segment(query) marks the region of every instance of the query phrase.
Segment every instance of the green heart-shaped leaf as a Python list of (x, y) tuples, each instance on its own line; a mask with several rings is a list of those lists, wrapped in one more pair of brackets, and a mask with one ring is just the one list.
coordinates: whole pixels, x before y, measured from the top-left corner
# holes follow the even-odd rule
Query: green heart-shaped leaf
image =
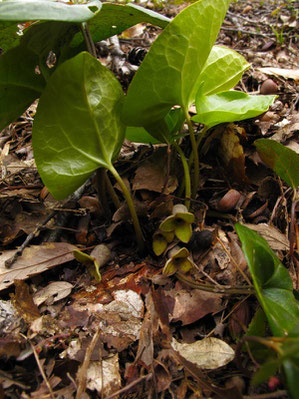
[(0, 3), (0, 20), (5, 21), (21, 21), (48, 20), (76, 22), (84, 22), (94, 17), (95, 13), (99, 11), (101, 7), (101, 2), (98, 0), (94, 0), (85, 4), (68, 4), (66, 3), (48, 0), (7, 0)]
[(36, 163), (41, 177), (53, 196), (58, 199), (63, 199), (79, 187), (98, 167), (112, 168), (112, 162), (118, 154), (124, 138), (124, 127), (120, 120), (120, 111), (123, 99), (123, 92), (121, 86), (112, 73), (89, 54), (84, 52), (62, 64), (52, 75), (40, 99), (33, 128), (33, 145)]
[(172, 106), (179, 105), (187, 109), (194, 99), (197, 90), (200, 73), (206, 61), (214, 43), (228, 7), (230, 0), (201, 0), (186, 8), (172, 20), (156, 40), (140, 66), (132, 81), (128, 91), (123, 110), (123, 119), (128, 126), (142, 126), (147, 127), (164, 118)]
[(209, 95), (228, 90), (234, 87), (239, 82), (244, 72), (251, 66), (244, 57), (232, 49), (220, 46), (213, 46), (206, 63), (200, 75), (198, 85), (199, 87), (197, 95)]
[(196, 108), (198, 114), (192, 117), (192, 121), (204, 124), (209, 128), (210, 128), (221, 123), (233, 122), (255, 117), (268, 110), (269, 106), (274, 102), (276, 96), (272, 95), (249, 95), (245, 93), (237, 91), (226, 91), (224, 92), (208, 96), (197, 95), (196, 100)]
[(296, 152), (291, 149), (286, 147), (280, 143), (270, 139), (258, 139), (254, 143), (263, 162), (272, 169), (291, 187), (295, 190), (299, 185), (299, 156)]
[[(165, 28), (170, 21), (170, 19), (162, 15), (134, 4), (113, 4), (106, 2), (108, 3), (103, 3), (101, 11), (94, 16), (88, 23), (89, 28), (93, 41), (96, 42), (106, 39), (114, 35), (118, 35), (130, 27), (140, 23), (148, 23)], [(80, 46), (83, 40), (82, 36), (78, 34), (74, 38), (71, 46)]]
[(19, 45), (0, 56), (0, 131), (20, 116), (32, 103), (35, 99), (39, 97), (42, 90), (45, 85), (45, 82), (42, 76), (35, 73), (35, 69), (38, 63), (38, 57), (25, 46), (23, 45)]
[(258, 299), (267, 317), (273, 335), (278, 336), (285, 336), (289, 335), (298, 323), (299, 317), (299, 302), (294, 298), (293, 291), (292, 280), (287, 270), (272, 251), (265, 239), (252, 230), (238, 223), (235, 227), (242, 244), (242, 249), (245, 255), (250, 271)]

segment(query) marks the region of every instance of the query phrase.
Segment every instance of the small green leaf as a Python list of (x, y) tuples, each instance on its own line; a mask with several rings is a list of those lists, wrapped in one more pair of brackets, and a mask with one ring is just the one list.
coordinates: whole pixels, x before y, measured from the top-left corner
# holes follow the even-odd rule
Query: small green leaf
[(0, 131), (20, 116), (32, 103), (35, 99), (39, 97), (42, 90), (45, 85), (45, 82), (42, 76), (35, 73), (35, 69), (38, 63), (38, 57), (23, 45), (20, 45), (9, 50), (0, 57)]
[(124, 127), (120, 120), (120, 111), (123, 99), (123, 92), (119, 83), (111, 72), (89, 54), (84, 52), (60, 65), (50, 78), (46, 87), (40, 99), (33, 127), (33, 146), (37, 167), (43, 181), (55, 198), (63, 199), (79, 187), (94, 171), (100, 167), (110, 168), (120, 149), (124, 138)]
[(137, 127), (133, 126), (134, 127), (126, 127), (126, 131), (125, 135), (126, 139), (127, 139), (133, 142), (147, 144), (157, 144), (162, 142), (158, 140), (152, 136), (147, 132), (145, 128), (141, 127)]
[(299, 304), (294, 297), (293, 292), (292, 280), (287, 270), (273, 252), (266, 241), (254, 231), (238, 223), (235, 227), (242, 244), (242, 249), (245, 255), (250, 271), (258, 299), (267, 317), (273, 335), (278, 336), (286, 336), (290, 335), (298, 323), (299, 317)]
[[(93, 41), (96, 42), (106, 39), (114, 35), (118, 35), (127, 29), (139, 23), (149, 23), (164, 28), (170, 21), (170, 19), (155, 12), (133, 4), (113, 4), (106, 2), (108, 3), (103, 3), (101, 11), (94, 16), (89, 22), (88, 25)], [(80, 46), (83, 40), (82, 36), (78, 34), (74, 38), (71, 46)]]
[(232, 49), (220, 46), (213, 46), (206, 63), (204, 66), (199, 78), (199, 87), (197, 95), (210, 95), (228, 90), (234, 87), (239, 82), (244, 72), (251, 66), (244, 57)]
[(7, 0), (0, 3), (0, 20), (5, 21), (25, 21), (44, 20), (76, 22), (84, 22), (94, 17), (95, 13), (91, 11), (90, 6), (98, 12), (101, 8), (101, 2), (98, 0), (94, 0), (85, 4), (69, 4), (61, 2), (45, 0)]
[(275, 375), (277, 371), (280, 366), (280, 363), (278, 359), (271, 359), (263, 363), (263, 364), (254, 375), (251, 381), (251, 384), (256, 385), (260, 384), (267, 381), (270, 377)]
[(273, 140), (269, 139), (258, 139), (254, 143), (263, 162), (269, 167), (273, 170), (291, 187), (295, 190), (299, 185), (299, 156), (296, 152)]
[(131, 82), (127, 95), (123, 112), (123, 121), (130, 126), (142, 126), (147, 127), (164, 118), (172, 106), (179, 105), (187, 109), (193, 101), (197, 90), (200, 73), (213, 46), (229, 4), (229, 0), (201, 0), (186, 8), (172, 20), (155, 41)]
[(227, 91), (221, 93), (208, 96), (203, 96), (199, 94), (196, 98), (196, 108), (198, 114), (192, 117), (192, 121), (204, 124), (209, 128), (210, 128), (221, 123), (231, 122), (243, 120), (255, 117), (266, 111), (276, 98), (276, 96), (271, 95), (267, 96), (259, 95), (249, 95), (245, 93), (237, 91)]

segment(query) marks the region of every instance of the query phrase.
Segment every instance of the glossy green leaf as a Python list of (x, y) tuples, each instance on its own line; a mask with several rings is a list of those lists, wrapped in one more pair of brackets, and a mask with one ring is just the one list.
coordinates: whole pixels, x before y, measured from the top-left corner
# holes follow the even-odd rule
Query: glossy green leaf
[(112, 73), (86, 52), (82, 53), (60, 65), (50, 78), (46, 88), (40, 99), (33, 127), (33, 146), (37, 167), (43, 181), (55, 198), (63, 199), (79, 187), (94, 171), (100, 167), (110, 168), (114, 159), (118, 154), (124, 138), (124, 127), (120, 120), (120, 111), (123, 99), (123, 92), (119, 83)]
[(48, 0), (7, 0), (0, 3), (0, 20), (5, 21), (25, 21), (44, 20), (76, 22), (84, 22), (94, 17), (95, 13), (101, 9), (101, 2), (98, 0), (94, 0), (86, 4), (68, 4), (66, 3)]
[(280, 366), (280, 364), (279, 360), (275, 358), (270, 359), (264, 363), (262, 365), (254, 375), (251, 381), (251, 384), (256, 385), (260, 384), (267, 381), (270, 377), (275, 375)]
[(266, 241), (254, 231), (238, 223), (235, 227), (242, 244), (242, 249), (245, 255), (251, 274), (258, 299), (267, 317), (273, 335), (278, 336), (288, 336), (298, 323), (299, 317), (299, 304), (296, 300), (292, 292), (293, 288), (291, 278), (287, 270), (273, 252)]
[(255, 117), (268, 110), (269, 106), (274, 102), (276, 96), (270, 95), (249, 95), (245, 93), (237, 91), (227, 91), (209, 96), (197, 95), (196, 102), (197, 115), (193, 116), (192, 119), (195, 122), (202, 123), (210, 128), (221, 123), (233, 122)]
[(19, 29), (16, 23), (12, 22), (0, 22), (0, 33), (1, 41), (0, 46), (5, 52), (9, 49), (18, 45), (20, 40), (20, 36), (16, 35), (19, 30)]
[(187, 109), (194, 99), (197, 90), (200, 73), (214, 44), (229, 4), (229, 0), (201, 0), (186, 8), (172, 20), (155, 41), (139, 68), (132, 81), (128, 91), (123, 112), (123, 119), (128, 126), (142, 126), (146, 127), (164, 118), (172, 106), (179, 105)]
[(269, 139), (258, 139), (254, 143), (263, 162), (269, 167), (277, 173), (289, 186), (295, 189), (299, 186), (299, 154), (276, 141)]
[(32, 103), (35, 99), (39, 97), (42, 90), (45, 84), (43, 77), (35, 73), (35, 69), (38, 62), (37, 56), (32, 52), (28, 50), (25, 46), (19, 45), (1, 55), (0, 60), (0, 130), (1, 130), (21, 115)]
[(199, 84), (198, 95), (210, 95), (228, 90), (234, 87), (239, 82), (244, 72), (251, 66), (244, 57), (232, 49), (220, 46), (213, 46), (206, 63), (204, 66), (199, 78)]
[[(153, 11), (144, 8), (133, 4), (118, 4), (104, 3), (101, 10), (88, 24), (90, 32), (94, 41), (97, 42), (121, 33), (125, 30), (139, 23), (149, 23), (164, 28), (170, 21), (170, 19)], [(79, 46), (83, 40), (83, 36), (77, 34), (72, 42), (72, 46)]]
[[(24, 44), (39, 57), (39, 64), (43, 73), (49, 74), (53, 72), (58, 65), (67, 58), (65, 54), (68, 54), (69, 44), (73, 37), (79, 30), (79, 25), (74, 23), (55, 21), (47, 21), (45, 22), (35, 23), (25, 30), (21, 43)], [(55, 52), (56, 63), (54, 68), (49, 69), (46, 62), (50, 51)]]
[(283, 367), (288, 389), (293, 399), (299, 399), (298, 380), (299, 382), (299, 360), (292, 357), (289, 358), (283, 361)]
[[(143, 127), (127, 127), (126, 132), (126, 138), (134, 142), (138, 142), (148, 144), (152, 144), (164, 142), (167, 143), (172, 141), (178, 138), (178, 134), (184, 122), (185, 118), (184, 114), (181, 108), (177, 108), (175, 109), (171, 109), (165, 117), (162, 123), (157, 124), (156, 129), (154, 125), (151, 126), (150, 131), (152, 135)], [(161, 128), (161, 124), (165, 127), (160, 136)]]

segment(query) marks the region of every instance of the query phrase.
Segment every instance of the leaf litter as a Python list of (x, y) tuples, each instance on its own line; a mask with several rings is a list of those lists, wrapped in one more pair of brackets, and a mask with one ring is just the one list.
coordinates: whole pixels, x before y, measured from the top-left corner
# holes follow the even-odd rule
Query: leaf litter
[[(19, 122), (1, 133), (2, 161), (1, 197), (1, 239), (3, 247), (0, 257), (0, 286), (3, 296), (0, 307), (0, 323), (1, 385), (7, 397), (47, 397), (50, 386), (56, 398), (76, 398), (76, 386), (87, 398), (112, 396), (118, 392), (125, 399), (131, 393), (138, 397), (195, 397), (200, 390), (201, 397), (248, 398), (271, 393), (269, 383), (249, 388), (247, 372), (233, 362), (236, 345), (247, 329), (258, 304), (253, 298), (228, 296), (219, 289), (223, 286), (235, 287), (244, 285), (244, 277), (238, 270), (249, 273), (232, 226), (241, 217), (246, 224), (266, 238), (270, 246), (289, 267), (295, 284), (297, 280), (298, 257), (289, 260), (291, 221), (290, 196), (287, 186), (259, 159), (253, 144), (256, 138), (272, 138), (294, 148), (298, 128), (296, 124), (298, 69), (295, 61), (292, 25), (287, 7), (281, 7), (279, 18), (274, 4), (257, 2), (244, 9), (244, 2), (232, 3), (218, 39), (219, 44), (224, 44), (242, 53), (253, 65), (244, 75), (239, 88), (249, 93), (260, 91), (263, 83), (270, 78), (277, 85), (278, 97), (266, 116), (233, 124), (219, 133), (212, 134), (203, 147), (200, 194), (192, 206), (196, 219), (196, 227), (188, 249), (196, 266), (192, 271), (193, 280), (213, 286), (213, 292), (207, 292), (160, 273), (165, 263), (150, 252), (146, 258), (139, 258), (132, 246), (133, 238), (125, 216), (115, 216), (116, 222), (108, 235), (106, 229), (112, 226), (108, 215), (99, 207), (92, 184), (85, 188), (85, 200), (73, 201), (68, 210), (72, 216), (67, 223), (58, 224), (60, 213), (35, 236), (34, 245), (28, 246), (9, 270), (4, 264), (14, 253), (25, 237), (53, 211), (53, 202), (41, 200), (41, 184), (31, 159), (30, 126), (30, 108)], [(144, 145), (126, 143), (127, 149), (132, 149), (130, 158), (123, 152), (119, 163), (137, 200), (141, 203), (146, 239), (151, 241), (156, 225), (169, 215), (173, 204), (181, 198), (176, 188), (183, 177), (176, 166), (177, 160), (170, 157), (169, 169), (160, 166), (167, 164), (169, 154), (157, 146), (143, 151)], [(90, 251), (99, 244), (109, 246), (109, 256), (99, 253), (102, 282), (97, 282), (85, 265), (74, 260), (73, 250)], [(119, 39), (124, 52), (131, 51), (137, 38), (141, 44), (154, 39), (158, 33), (141, 25), (131, 42), (132, 31)], [(276, 182), (267, 186), (271, 188), (271, 195), (265, 196), (259, 188), (269, 176)], [(271, 26), (284, 27), (284, 43), (277, 42)], [(173, 16), (181, 6), (164, 5), (163, 13)], [(118, 77), (125, 86), (129, 79), (122, 64)], [(47, 242), (52, 229), (59, 232), (54, 241)], [(280, 379), (280, 397), (285, 399), (287, 395)], [(249, 369), (253, 367), (251, 361), (243, 355), (242, 359)], [(166, 163), (162, 161), (159, 151), (165, 153)], [(237, 375), (242, 382), (238, 385), (233, 376)], [(83, 221), (82, 211), (89, 216)], [(31, 344), (39, 355), (36, 359)], [(40, 369), (45, 371), (46, 381), (42, 375)]]

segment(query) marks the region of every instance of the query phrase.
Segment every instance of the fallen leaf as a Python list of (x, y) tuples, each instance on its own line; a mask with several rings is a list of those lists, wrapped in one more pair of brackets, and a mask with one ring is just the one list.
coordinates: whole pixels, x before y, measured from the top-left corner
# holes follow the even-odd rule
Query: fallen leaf
[(248, 179), (246, 175), (245, 168), (245, 158), (243, 148), (240, 142), (239, 135), (244, 133), (243, 129), (238, 127), (233, 124), (226, 125), (227, 126), (222, 134), (220, 142), (219, 152), (230, 175), (239, 183), (248, 183)]
[(29, 290), (29, 286), (22, 280), (14, 280), (15, 288), (15, 293), (12, 297), (12, 303), (16, 309), (18, 313), (25, 321), (25, 322), (30, 323), (39, 318), (40, 318), (40, 314), (38, 309), (33, 300), (33, 298)]
[(73, 252), (77, 247), (67, 243), (58, 243), (52, 242), (37, 246), (31, 246), (25, 249), (23, 253), (12, 266), (9, 270), (5, 266), (5, 261), (10, 258), (15, 254), (16, 250), (4, 251), (0, 257), (0, 291), (12, 285), (15, 279), (23, 280), (33, 275), (35, 275), (54, 267), (70, 261), (74, 259)]
[[(135, 176), (133, 182), (133, 190), (147, 190), (161, 193), (165, 185), (166, 180), (167, 176), (167, 160), (165, 155), (165, 151), (158, 151), (145, 161), (137, 168)], [(169, 194), (173, 192), (178, 186), (178, 182), (176, 177), (169, 175), (167, 182), (167, 186), (165, 189), (164, 194)]]
[(233, 350), (230, 346), (220, 339), (211, 337), (189, 344), (184, 343), (180, 343), (173, 338), (171, 345), (173, 349), (177, 351), (184, 358), (192, 363), (195, 363), (199, 367), (205, 369), (215, 369), (223, 366), (227, 364), (234, 359), (235, 354)]
[(68, 282), (64, 281), (57, 281), (49, 284), (45, 287), (36, 292), (33, 297), (34, 303), (38, 306), (39, 306), (47, 300), (47, 304), (51, 304), (60, 300), (66, 297), (71, 293), (73, 286), (73, 285)]
[(253, 230), (258, 233), (264, 238), (265, 238), (271, 248), (271, 249), (279, 251), (288, 251), (289, 249), (289, 241), (285, 235), (281, 233), (278, 229), (265, 223), (262, 223), (258, 224), (245, 224), (243, 225)]
[(184, 325), (190, 324), (202, 318), (206, 315), (210, 313), (214, 313), (219, 311), (222, 309), (221, 300), (222, 296), (217, 294), (194, 289), (194, 290), (187, 291), (182, 289), (178, 290), (172, 290), (167, 292), (167, 296), (173, 297), (174, 301), (173, 310), (169, 309), (170, 313), (170, 321), (181, 321), (183, 326)]
[(268, 67), (265, 67), (261, 68), (256, 68), (260, 71), (267, 75), (271, 75), (284, 77), (286, 79), (293, 79), (297, 84), (299, 81), (299, 69), (290, 69), (276, 68)]
[(108, 358), (101, 361), (95, 361), (90, 363), (86, 375), (86, 387), (93, 391), (95, 390), (104, 397), (112, 394), (116, 391), (120, 389), (121, 385), (121, 379), (119, 371), (119, 366), (118, 353)]

